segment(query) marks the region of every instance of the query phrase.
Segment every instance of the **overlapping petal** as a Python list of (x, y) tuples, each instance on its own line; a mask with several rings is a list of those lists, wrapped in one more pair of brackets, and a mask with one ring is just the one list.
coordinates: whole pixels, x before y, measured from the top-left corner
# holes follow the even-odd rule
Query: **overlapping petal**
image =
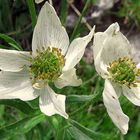
[(45, 51), (41, 48), (43, 48), (47, 49), (48, 47), (52, 47), (61, 49), (62, 50), (62, 54), (65, 54), (68, 48), (69, 42), (69, 38), (67, 33), (65, 29), (62, 25), (56, 13), (54, 8), (47, 2), (46, 2), (42, 8), (39, 14), (38, 20), (34, 30), (32, 44), (33, 55), (36, 55), (36, 50), (43, 51)]
[(104, 104), (106, 108), (109, 115), (116, 126), (120, 129), (123, 134), (126, 134), (128, 130), (128, 124), (129, 120), (128, 116), (125, 115), (122, 110), (120, 104), (118, 100), (118, 97), (115, 90), (114, 89), (110, 81), (109, 80), (105, 80), (105, 87), (103, 92), (103, 96)]
[(81, 59), (84, 53), (85, 49), (87, 45), (91, 40), (93, 36), (95, 28), (95, 25), (88, 35), (83, 37), (74, 39), (70, 45), (67, 53), (65, 59), (66, 59), (65, 66), (64, 65), (63, 71), (65, 71), (73, 68)]
[(74, 68), (67, 71), (64, 71), (60, 77), (54, 82), (56, 87), (61, 88), (62, 88), (66, 86), (78, 86), (82, 84), (82, 80), (77, 78), (76, 71), (76, 69)]
[(116, 34), (112, 34), (112, 36), (108, 37), (104, 43), (103, 49), (102, 50), (101, 59), (105, 62), (103, 63), (108, 64), (113, 61), (119, 59), (117, 58), (128, 56), (128, 57), (131, 56), (131, 46), (127, 39), (126, 38), (121, 32), (117, 32)]
[[(93, 44), (93, 49), (95, 65), (97, 71), (103, 78), (106, 77), (107, 71), (107, 67), (109, 64), (110, 63), (119, 58), (122, 57), (130, 56), (131, 54), (131, 46), (129, 42), (126, 38), (119, 30), (119, 25), (116, 23), (111, 25), (110, 26), (104, 33), (99, 33), (95, 34), (95, 36)], [(103, 43), (98, 43), (101, 42)]]
[(15, 72), (22, 70), (24, 66), (29, 66), (30, 64), (30, 62), (31, 56), (29, 52), (20, 51), (12, 50), (0, 49), (0, 69), (4, 71), (8, 71)]
[(26, 101), (35, 99), (38, 95), (37, 95), (32, 87), (32, 86), (29, 75), (27, 71), (27, 70), (23, 69), (25, 70), (23, 70), (19, 72), (9, 72), (1, 71), (0, 74), (0, 99), (20, 99)]
[(93, 43), (94, 41), (93, 48), (94, 60), (95, 60), (98, 54), (102, 48), (104, 43), (104, 42), (108, 36), (105, 32), (98, 32), (94, 34), (94, 39)]
[(123, 86), (123, 92), (124, 96), (126, 96), (128, 100), (134, 104), (135, 105), (140, 106), (140, 84), (136, 84), (139, 85), (137, 87), (133, 87), (129, 88), (125, 86)]
[(41, 89), (40, 90), (40, 94), (39, 103), (41, 111), (45, 114), (49, 116), (51, 116), (55, 114), (58, 114), (62, 116), (67, 119), (68, 117), (67, 113), (65, 111), (65, 101), (66, 97), (63, 95), (56, 94), (49, 86), (47, 86)]
[(96, 57), (103, 47), (105, 42), (108, 37), (112, 36), (113, 33), (117, 34), (115, 33), (119, 32), (119, 27), (118, 23), (114, 23), (112, 24), (103, 32), (98, 32), (94, 34), (94, 39), (93, 43), (94, 41), (93, 46), (94, 44), (93, 48), (94, 58), (95, 60)]

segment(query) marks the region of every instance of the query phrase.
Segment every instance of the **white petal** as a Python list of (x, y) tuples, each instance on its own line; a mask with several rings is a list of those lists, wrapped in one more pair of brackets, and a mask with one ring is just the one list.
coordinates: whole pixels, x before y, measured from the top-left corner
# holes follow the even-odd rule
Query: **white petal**
[(116, 126), (120, 129), (123, 134), (126, 134), (128, 130), (128, 124), (129, 120), (128, 116), (125, 115), (122, 110), (120, 104), (118, 100), (118, 96), (117, 96), (115, 91), (110, 81), (108, 80), (106, 80), (105, 83), (105, 87), (103, 92), (103, 96), (104, 104), (106, 108), (109, 115)]
[(118, 97), (118, 98), (123, 94), (122, 85), (121, 87), (118, 83), (111, 81), (111, 83), (115, 91), (118, 91), (116, 93)]
[(121, 32), (118, 32), (118, 33), (111, 36), (107, 38), (103, 45), (103, 47), (101, 56), (105, 64), (108, 64), (113, 61), (118, 59), (118, 58), (127, 56), (130, 57), (131, 55), (131, 46), (127, 39), (125, 37)]
[(37, 4), (42, 2), (43, 1), (45, 0), (35, 0), (35, 1)]
[(98, 54), (103, 47), (104, 45), (104, 41), (110, 36), (112, 36), (112, 33), (117, 33), (119, 31), (119, 27), (118, 23), (114, 23), (110, 25), (106, 30), (107, 31), (102, 32), (98, 32), (94, 34), (93, 48), (94, 58), (95, 59)]
[(54, 82), (56, 87), (61, 88), (62, 88), (66, 86), (78, 86), (82, 84), (82, 80), (77, 78), (76, 71), (76, 69), (74, 68), (67, 71), (64, 71), (60, 77)]
[(57, 94), (48, 86), (46, 87), (44, 87), (43, 90), (42, 88), (40, 92), (41, 92), (39, 100), (40, 108), (43, 113), (49, 116), (51, 116), (55, 114), (58, 114), (62, 116), (67, 119), (68, 117), (67, 113), (65, 111), (65, 102), (66, 96)]
[(139, 83), (137, 87), (132, 87), (131, 89), (125, 86), (123, 86), (123, 93), (127, 98), (127, 99), (133, 103), (135, 105), (140, 106), (140, 85)]
[(109, 72), (107, 70), (108, 65), (105, 64), (103, 60), (102, 58), (101, 60), (102, 56), (101, 58), (102, 53), (102, 49), (97, 55), (95, 59), (94, 58), (94, 62), (95, 68), (99, 75), (103, 78), (108, 78), (109, 76), (108, 77)]
[(38, 51), (43, 51), (42, 48), (43, 46), (46, 50), (47, 48), (48, 47), (53, 47), (58, 48), (62, 50), (62, 54), (65, 54), (67, 50), (69, 43), (69, 38), (65, 29), (62, 25), (56, 13), (54, 8), (47, 2), (46, 2), (42, 8), (39, 15), (36, 26), (35, 27), (33, 35), (32, 45), (33, 55), (36, 55), (36, 49), (40, 50)]
[(30, 100), (32, 100), (36, 98), (37, 96), (32, 87), (31, 82), (29, 78), (29, 76), (26, 70), (23, 70), (19, 72), (7, 72), (1, 71), (0, 76), (0, 99), (20, 99), (25, 101)]
[(29, 65), (28, 66), (30, 65), (30, 61), (29, 61), (31, 57), (29, 52), (18, 51), (12, 50), (0, 49), (0, 69), (6, 71), (12, 71), (14, 72), (22, 70), (25, 65)]
[(120, 30), (119, 24), (117, 22), (112, 24), (105, 30), (105, 33), (109, 35), (110, 36), (114, 35), (112, 34), (117, 34)]
[[(116, 22), (115, 24), (113, 24), (103, 33), (97, 33), (97, 35), (95, 34), (94, 46), (93, 46), (95, 66), (98, 73), (103, 77), (108, 73), (107, 70), (107, 66), (115, 60), (116, 60), (121, 57), (125, 57), (126, 56), (131, 57), (131, 46), (129, 42), (126, 38), (119, 30), (119, 26)], [(98, 43), (101, 41), (103, 43)], [(100, 38), (101, 36), (101, 40)]]
[(87, 45), (91, 40), (93, 36), (95, 28), (95, 25), (93, 28), (87, 36), (81, 38), (77, 38), (73, 40), (69, 47), (68, 51), (65, 58), (66, 60), (65, 66), (64, 66), (63, 70), (65, 70), (65, 71), (74, 67), (81, 59), (84, 53), (85, 49)]
[(94, 58), (94, 60), (102, 48), (103, 46), (103, 44), (105, 40), (108, 36), (105, 32), (98, 32), (94, 34), (93, 48), (93, 52)]

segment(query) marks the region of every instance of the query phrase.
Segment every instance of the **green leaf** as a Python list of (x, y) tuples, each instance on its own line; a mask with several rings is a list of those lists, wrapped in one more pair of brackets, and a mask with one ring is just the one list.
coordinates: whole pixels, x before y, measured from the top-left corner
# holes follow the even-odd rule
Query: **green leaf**
[(27, 117), (15, 123), (8, 126), (4, 127), (0, 129), (0, 139), (9, 138), (16, 135), (27, 133), (29, 131), (39, 123), (45, 119), (45, 115), (43, 114), (38, 115), (33, 117)]
[(13, 48), (17, 50), (22, 50), (22, 47), (12, 38), (4, 34), (0, 33), (0, 38), (4, 40), (6, 42)]
[[(72, 127), (68, 128), (68, 132), (72, 135), (73, 135), (73, 136), (76, 140), (99, 140), (104, 139), (104, 135), (103, 135), (100, 133), (98, 133), (87, 128), (77, 122), (73, 120), (69, 120), (69, 123), (72, 125), (70, 126)], [(81, 139), (80, 139), (80, 135), (82, 135)], [(85, 139), (82, 139), (83, 136)]]
[(61, 2), (61, 6), (60, 17), (62, 24), (65, 25), (66, 19), (68, 12), (68, 6), (69, 8), (67, 0), (62, 0)]
[(4, 49), (8, 47), (4, 45), (2, 45), (0, 44), (0, 48)]
[(34, 0), (26, 0), (27, 2), (27, 3), (31, 17), (32, 23), (32, 27), (34, 28), (36, 24), (37, 20), (36, 12), (35, 7)]
[(69, 127), (67, 130), (68, 132), (71, 136), (72, 137), (76, 140), (94, 140), (92, 139), (86, 135), (81, 131), (75, 127), (73, 126)]
[(72, 103), (79, 102), (77, 103), (81, 102), (85, 102), (90, 101), (94, 98), (94, 95), (68, 95), (66, 101), (68, 103)]
[(16, 100), (0, 100), (0, 104), (11, 106), (16, 108), (22, 112), (29, 115), (30, 113), (30, 115), (34, 113), (35, 113), (36, 109), (34, 109), (27, 103), (23, 101), (16, 99), (18, 100), (14, 99)]

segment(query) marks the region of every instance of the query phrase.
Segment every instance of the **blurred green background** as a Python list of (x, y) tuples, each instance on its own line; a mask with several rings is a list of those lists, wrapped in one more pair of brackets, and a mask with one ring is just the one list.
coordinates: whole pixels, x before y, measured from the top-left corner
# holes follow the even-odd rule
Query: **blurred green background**
[[(104, 86), (104, 81), (96, 72), (94, 66), (94, 62), (91, 49), (92, 42), (86, 49), (85, 53), (83, 58), (77, 66), (77, 73), (84, 83), (79, 87), (66, 87), (61, 90), (53, 88), (57, 93), (67, 94), (66, 109), (71, 119), (66, 120), (57, 115), (50, 117), (45, 116), (41, 114), (38, 108), (38, 99), (30, 102), (23, 102), (19, 100), (0, 100), (0, 140), (140, 140), (140, 109), (129, 102), (126, 98), (122, 97), (120, 99), (123, 110), (130, 118), (128, 134), (124, 136), (120, 132), (114, 125), (109, 117), (103, 104), (102, 93)], [(96, 25), (96, 31), (104, 31), (108, 26), (114, 22), (118, 22), (120, 24), (121, 30), (126, 36), (132, 40), (132, 44), (139, 44), (140, 18), (140, 0), (106, 0), (105, 2), (101, 2), (101, 0), (52, 0), (54, 6), (62, 22), (69, 34), (71, 40), (79, 36), (82, 36), (88, 33), (90, 28), (94, 25)], [(33, 0), (0, 0), (0, 48), (11, 49), (19, 49), (20, 47), (24, 50), (31, 50), (31, 44), (33, 29), (35, 23), (36, 17), (45, 1), (37, 5)], [(10, 39), (3, 35), (9, 35)], [(33, 10), (35, 5), (35, 11)], [(135, 47), (139, 50), (139, 47)]]

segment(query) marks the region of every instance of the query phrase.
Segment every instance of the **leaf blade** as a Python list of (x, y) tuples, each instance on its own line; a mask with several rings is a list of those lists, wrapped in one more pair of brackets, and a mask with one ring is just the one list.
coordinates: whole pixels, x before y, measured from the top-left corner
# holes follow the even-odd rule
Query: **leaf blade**
[(45, 119), (45, 116), (43, 114), (39, 114), (41, 115), (38, 115), (34, 117), (27, 117), (15, 123), (8, 126), (4, 127), (0, 129), (0, 139), (7, 138), (9, 138), (16, 135), (27, 133), (29, 131), (39, 123)]
[(0, 38), (2, 39), (6, 42), (13, 48), (17, 50), (22, 50), (22, 48), (19, 43), (18, 43), (12, 38), (7, 35), (0, 33)]

